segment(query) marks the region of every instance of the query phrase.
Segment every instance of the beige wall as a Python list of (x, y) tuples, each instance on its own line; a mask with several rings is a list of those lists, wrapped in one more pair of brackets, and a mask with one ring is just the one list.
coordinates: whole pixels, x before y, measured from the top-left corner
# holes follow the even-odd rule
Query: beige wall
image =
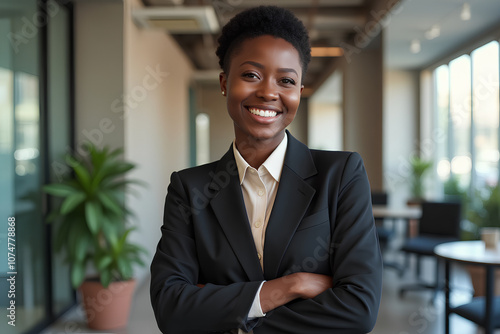
[(363, 158), (372, 190), (383, 190), (382, 152), (383, 152), (382, 142), (383, 98), (383, 55), (381, 38), (376, 38), (369, 47), (349, 57), (349, 62), (343, 57), (341, 67), (344, 74), (344, 112), (343, 116), (344, 132), (344, 150), (359, 152)]
[(209, 153), (210, 161), (214, 161), (220, 159), (224, 153), (225, 154), (234, 138), (234, 128), (233, 123), (227, 112), (226, 103), (226, 98), (221, 95), (221, 90), (218, 81), (218, 76), (211, 83), (209, 82), (200, 83), (196, 84), (195, 92), (196, 96), (196, 112), (209, 114), (210, 120), (210, 140)]
[[(137, 164), (138, 168), (129, 176), (144, 181), (148, 184), (146, 188), (136, 188), (138, 195), (127, 195), (127, 207), (137, 215), (131, 220), (139, 229), (130, 236), (133, 241), (141, 244), (149, 252), (145, 262), (150, 262), (159, 238), (163, 214), (163, 206), (170, 175), (173, 171), (188, 167), (189, 159), (189, 121), (188, 88), (192, 73), (191, 65), (174, 40), (164, 32), (138, 29), (131, 18), (131, 8), (142, 6), (139, 0), (117, 1), (75, 2), (76, 122), (76, 138), (80, 142), (88, 137), (100, 146), (124, 147), (126, 159)], [(145, 267), (136, 270), (136, 277), (142, 280), (150, 269)]]
[(409, 161), (411, 154), (415, 152), (418, 141), (419, 79), (419, 71), (392, 70), (386, 70), (384, 74), (384, 128), (383, 141), (384, 153), (383, 157), (384, 169), (384, 182), (385, 188), (390, 195), (389, 200), (390, 204), (397, 206), (404, 205), (410, 196), (410, 189), (409, 178), (410, 174)]
[(287, 128), (294, 137), (303, 143), (307, 145), (308, 143), (308, 99), (302, 99), (301, 101), (295, 118), (288, 128)]
[(122, 147), (124, 143), (124, 125), (119, 116), (111, 111), (112, 101), (123, 94), (123, 65), (124, 60), (123, 49), (123, 5), (121, 1), (113, 2), (85, 2), (77, 1), (75, 5), (74, 17), (75, 29), (75, 135), (78, 144), (87, 139), (99, 146), (108, 145), (114, 147)]
[[(189, 167), (189, 105), (188, 88), (192, 73), (191, 65), (174, 40), (168, 35), (161, 31), (139, 29), (131, 19), (131, 9), (140, 6), (140, 1), (136, 0), (125, 0), (124, 21), (124, 90), (129, 102), (125, 107), (124, 121), (125, 139), (125, 155), (127, 159), (137, 164), (139, 168), (130, 176), (144, 181), (149, 185), (139, 190), (138, 196), (130, 195), (127, 201), (128, 207), (136, 214), (139, 225), (138, 233), (133, 233), (133, 238), (147, 249), (151, 258), (160, 236), (160, 228), (163, 217), (163, 206), (170, 175), (173, 171)], [(146, 274), (150, 268), (143, 268), (138, 272), (139, 276)]]

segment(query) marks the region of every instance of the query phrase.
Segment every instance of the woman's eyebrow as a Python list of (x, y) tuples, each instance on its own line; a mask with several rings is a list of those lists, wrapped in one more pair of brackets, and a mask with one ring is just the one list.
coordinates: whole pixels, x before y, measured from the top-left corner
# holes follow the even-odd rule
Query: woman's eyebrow
[[(247, 64), (257, 67), (261, 69), (263, 69), (266, 67), (262, 64), (257, 62), (251, 61), (244, 61), (240, 66)], [(296, 70), (292, 68), (280, 68), (279, 67), (278, 72), (283, 72), (287, 73), (292, 72), (296, 74), (298, 77), (298, 74)]]

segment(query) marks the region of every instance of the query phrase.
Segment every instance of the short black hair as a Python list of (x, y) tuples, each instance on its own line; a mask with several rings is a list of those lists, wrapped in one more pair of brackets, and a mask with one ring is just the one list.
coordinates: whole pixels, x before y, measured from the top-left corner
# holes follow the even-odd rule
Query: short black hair
[(290, 10), (274, 6), (259, 6), (257, 7), (248, 9), (236, 15), (223, 27), (221, 35), (218, 40), (219, 44), (216, 53), (219, 59), (219, 64), (222, 70), (227, 73), (229, 68), (230, 56), (234, 51), (244, 40), (254, 38), (265, 35), (270, 35), (276, 38), (281, 38), (293, 45), (298, 52), (300, 58), (302, 70), (302, 79), (304, 76), (311, 58), (311, 51), (308, 33), (304, 25)]

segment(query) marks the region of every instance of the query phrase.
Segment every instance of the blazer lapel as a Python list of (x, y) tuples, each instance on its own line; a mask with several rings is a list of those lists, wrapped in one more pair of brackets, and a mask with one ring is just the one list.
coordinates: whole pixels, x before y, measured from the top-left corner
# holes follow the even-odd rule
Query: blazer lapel
[(232, 146), (230, 149), (219, 162), (210, 187), (217, 192), (210, 202), (212, 208), (237, 258), (247, 274), (250, 281), (264, 280), (262, 269), (257, 256), (257, 252), (249, 224), (242, 193), (237, 168), (232, 149)]
[(264, 248), (264, 275), (267, 280), (276, 278), (278, 273), (281, 260), (289, 244), (315, 193), (315, 189), (308, 184), (305, 179), (318, 173), (315, 166), (308, 148), (293, 137), (287, 132), (289, 140), (283, 168), (274, 205), (272, 211), (267, 227)]

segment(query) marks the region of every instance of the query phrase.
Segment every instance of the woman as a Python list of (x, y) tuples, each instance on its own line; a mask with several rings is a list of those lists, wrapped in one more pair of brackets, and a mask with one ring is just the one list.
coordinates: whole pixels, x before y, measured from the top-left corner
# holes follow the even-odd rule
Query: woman
[(376, 320), (380, 300), (382, 263), (372, 215), (369, 185), (361, 158), (357, 153), (310, 150), (285, 130), (295, 117), (303, 88), (302, 81), (311, 55), (306, 28), (289, 10), (268, 6), (250, 9), (237, 15), (223, 28), (217, 52), (223, 72), (219, 75), (221, 91), (226, 98), (228, 112), (234, 123), (235, 139), (229, 150), (219, 161), (173, 173), (166, 200), (162, 236), (152, 263), (151, 299), (159, 327), (163, 333), (330, 333), (365, 333), (371, 331)]

